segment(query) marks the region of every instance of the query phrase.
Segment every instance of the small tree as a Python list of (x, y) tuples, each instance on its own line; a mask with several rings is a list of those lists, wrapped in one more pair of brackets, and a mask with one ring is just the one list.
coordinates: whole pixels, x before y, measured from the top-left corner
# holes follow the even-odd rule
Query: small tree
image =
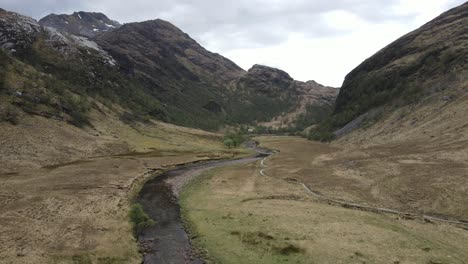
[(229, 147), (237, 147), (243, 143), (247, 138), (244, 133), (240, 130), (236, 131), (227, 131), (224, 136), (224, 144)]
[(231, 139), (229, 138), (224, 140), (224, 145), (228, 147), (229, 148), (234, 147), (235, 145), (234, 141)]

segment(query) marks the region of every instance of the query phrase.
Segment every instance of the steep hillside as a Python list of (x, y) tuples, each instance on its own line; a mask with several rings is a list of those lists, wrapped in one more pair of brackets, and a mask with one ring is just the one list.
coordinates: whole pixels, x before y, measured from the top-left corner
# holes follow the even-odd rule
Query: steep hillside
[[(127, 24), (114, 31), (101, 34), (96, 38), (97, 43), (112, 55), (117, 61), (122, 71), (131, 76), (147, 87), (152, 96), (164, 103), (167, 111), (170, 115), (170, 120), (178, 124), (208, 128), (215, 128), (224, 122), (226, 113), (226, 102), (234, 96), (228, 93), (227, 86), (245, 72), (242, 69), (229, 60), (217, 54), (209, 52), (179, 29), (168, 22), (161, 20), (153, 20), (139, 23), (133, 23)], [(219, 105), (219, 111), (210, 111), (209, 104)]]
[[(389, 116), (398, 117), (388, 119), (382, 127), (380, 135), (395, 130), (404, 123), (411, 123), (410, 127), (418, 126), (448, 113), (449, 109), (456, 111), (455, 105), (462, 105), (465, 100), (464, 96), (468, 89), (468, 69), (467, 65), (468, 51), (468, 2), (458, 7), (448, 11), (416, 30), (395, 41), (365, 61), (347, 75), (340, 91), (332, 117), (326, 124), (322, 124), (322, 130), (334, 131), (350, 123), (344, 130), (338, 131), (337, 136), (345, 134), (357, 127), (368, 126), (379, 120), (386, 120)], [(436, 124), (441, 127), (453, 127), (450, 123), (458, 118), (441, 119), (446, 125)], [(465, 123), (456, 122), (452, 125), (464, 127)], [(444, 130), (434, 130), (432, 134), (437, 134)], [(407, 131), (404, 129), (398, 132)], [(432, 116), (427, 118), (422, 116)]]
[(71, 15), (50, 15), (37, 22), (30, 18), (11, 12), (0, 11), (0, 44), (2, 48), (2, 89), (0, 93), (5, 103), (0, 109), (2, 120), (14, 123), (20, 120), (23, 112), (61, 120), (80, 126), (89, 125), (88, 114), (96, 102), (123, 107), (121, 118), (124, 122), (143, 121), (154, 118), (180, 125), (209, 129), (217, 129), (224, 124), (249, 124), (268, 121), (281, 114), (291, 112), (299, 106), (300, 88), (284, 71), (279, 77), (269, 73), (281, 71), (275, 69), (255, 66), (248, 73), (223, 56), (208, 51), (175, 26), (163, 20), (155, 20), (121, 25), (99, 13), (78, 12)]
[(115, 29), (121, 26), (117, 21), (111, 20), (105, 15), (101, 13), (86, 12), (80, 11), (82, 12), (76, 12), (70, 15), (62, 14), (61, 15), (51, 14), (39, 20), (39, 24), (45, 27), (51, 27), (74, 35), (88, 37), (93, 37), (100, 33)]
[[(63, 34), (53, 29), (40, 27), (33, 19), (11, 12), (0, 11), (0, 30), (2, 34), (0, 38), (1, 47), (0, 54), (0, 98), (2, 103), (0, 107), (0, 120), (15, 123), (19, 121), (24, 113), (37, 115), (69, 122), (78, 126), (86, 124), (86, 113), (91, 104), (91, 96), (103, 96), (110, 85), (107, 81), (108, 76), (119, 76), (113, 59), (93, 42), (84, 38)], [(136, 107), (141, 104), (135, 102), (130, 95), (125, 102), (128, 106), (132, 104)], [(114, 89), (113, 94), (118, 96), (122, 91)], [(123, 83), (125, 79), (122, 75), (120, 80), (115, 80)]]

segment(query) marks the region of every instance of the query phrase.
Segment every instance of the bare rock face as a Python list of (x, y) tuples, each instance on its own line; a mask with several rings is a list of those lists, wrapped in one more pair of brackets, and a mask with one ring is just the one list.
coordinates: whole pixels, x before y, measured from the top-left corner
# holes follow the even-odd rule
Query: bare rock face
[[(270, 67), (256, 64), (252, 68), (248, 70), (247, 74), (239, 80), (240, 84), (247, 88), (252, 89), (254, 92), (263, 94), (269, 96), (274, 96), (280, 93), (287, 92), (289, 87), (294, 83), (293, 77), (292, 79), (289, 74), (282, 70)], [(293, 90), (289, 90), (290, 93)]]
[(312, 80), (305, 82), (295, 81), (295, 88), (302, 99), (307, 101), (309, 104), (312, 103), (329, 104), (327, 105), (333, 106), (340, 89), (332, 87), (322, 85)]
[(7, 51), (11, 53), (15, 53), (16, 51), (25, 49), (31, 46), (35, 40), (41, 29), (40, 25), (33, 19), (27, 16), (23, 16), (13, 12), (9, 12), (2, 9), (0, 11), (0, 48)]
[(39, 20), (39, 24), (46, 27), (51, 27), (63, 32), (79, 36), (89, 37), (94, 37), (100, 33), (110, 31), (114, 29), (118, 28), (122, 25), (116, 21), (110, 19), (105, 15), (101, 13), (87, 12), (79, 11), (81, 12), (76, 12), (70, 15), (62, 14), (61, 15), (51, 14)]

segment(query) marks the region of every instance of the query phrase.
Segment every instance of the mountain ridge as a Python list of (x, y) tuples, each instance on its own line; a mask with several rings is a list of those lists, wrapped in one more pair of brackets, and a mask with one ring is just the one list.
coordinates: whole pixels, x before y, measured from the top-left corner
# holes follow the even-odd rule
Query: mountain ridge
[[(265, 79), (258, 80), (258, 86), (265, 82), (270, 82), (270, 96), (265, 96), (239, 89), (239, 84), (248, 73), (229, 59), (205, 49), (187, 34), (169, 22), (159, 19), (117, 25), (111, 29), (95, 31), (92, 36), (83, 31), (93, 27), (96, 20), (101, 20), (105, 25), (107, 21), (112, 21), (102, 13), (76, 12), (71, 15), (48, 15), (37, 23), (32, 18), (38, 34), (31, 35), (30, 43), (25, 47), (23, 52), (13, 54), (14, 58), (19, 60), (76, 88), (71, 93), (82, 101), (104, 100), (124, 106), (126, 114), (124, 120), (154, 118), (180, 125), (209, 129), (216, 129), (225, 124), (253, 124), (271, 119), (275, 116), (294, 107), (298, 98), (295, 91), (284, 93), (277, 89), (277, 84)], [(82, 110), (80, 116), (86, 118), (86, 110)], [(246, 109), (250, 112), (244, 114), (238, 114)], [(33, 109), (37, 103), (30, 101)], [(36, 114), (42, 111), (29, 111)], [(9, 90), (10, 96), (15, 92)]]
[(90, 12), (78, 11), (70, 15), (62, 14), (58, 15), (54, 14), (50, 14), (42, 18), (37, 22), (44, 27), (51, 27), (74, 35), (88, 37), (95, 37), (98, 33), (107, 31), (112, 30), (121, 26), (121, 24), (116, 21), (109, 19), (105, 14), (98, 12)]

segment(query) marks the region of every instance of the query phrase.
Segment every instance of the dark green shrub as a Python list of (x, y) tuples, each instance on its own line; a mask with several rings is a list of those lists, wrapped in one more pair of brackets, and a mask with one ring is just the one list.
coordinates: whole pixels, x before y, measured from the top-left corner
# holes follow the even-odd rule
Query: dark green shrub
[(230, 145), (228, 147), (237, 147), (243, 143), (247, 138), (247, 137), (243, 131), (244, 130), (240, 129), (236, 131), (228, 131), (225, 133), (224, 140), (224, 144), (227, 146), (226, 143)]
[(133, 226), (133, 231), (135, 235), (136, 236), (141, 233), (141, 232), (144, 228), (149, 227), (155, 224), (155, 221), (150, 218), (144, 211), (141, 205), (137, 203), (136, 203), (131, 206), (130, 210), (129, 215), (130, 220)]
[(229, 138), (224, 140), (224, 145), (229, 148), (234, 147), (234, 141), (231, 139)]

